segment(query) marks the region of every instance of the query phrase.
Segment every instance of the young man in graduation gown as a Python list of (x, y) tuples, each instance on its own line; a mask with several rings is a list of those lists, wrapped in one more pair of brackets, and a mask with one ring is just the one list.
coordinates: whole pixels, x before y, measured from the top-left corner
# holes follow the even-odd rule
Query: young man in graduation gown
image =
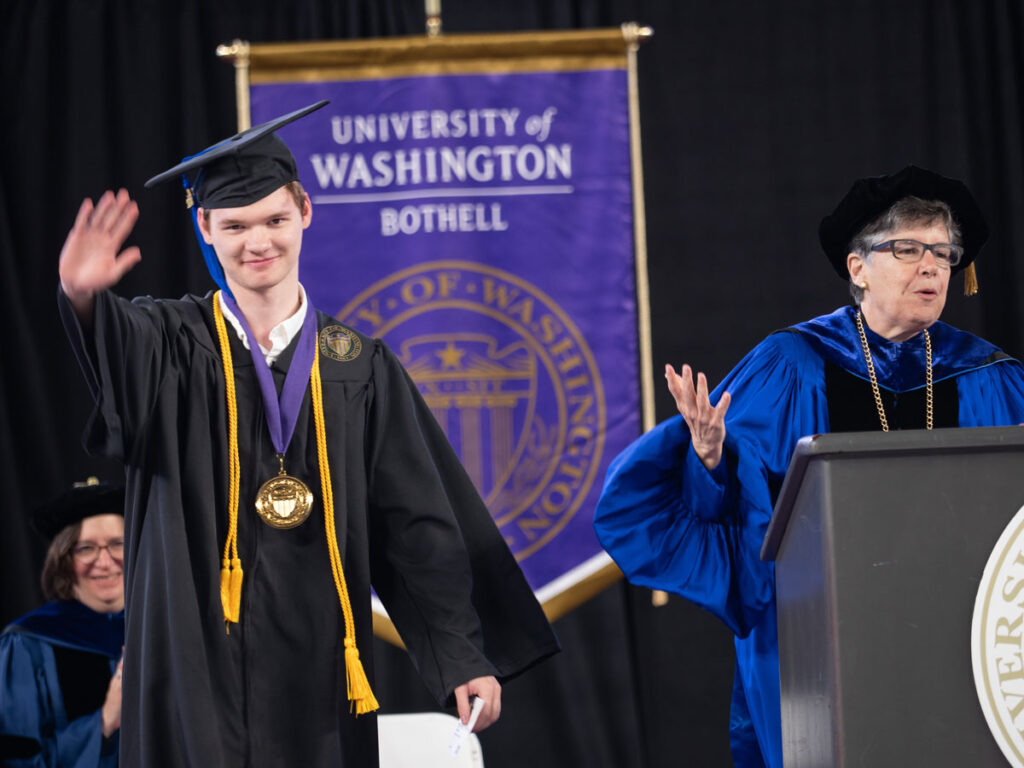
[(669, 367), (665, 375), (680, 412), (633, 443), (611, 464), (594, 519), (599, 539), (633, 583), (681, 594), (715, 614), (734, 632), (737, 661), (730, 724), (731, 753), (738, 768), (782, 767), (779, 671), (773, 564), (760, 561), (760, 550), (777, 495), (798, 439), (807, 435), (834, 431), (1014, 425), (1024, 422), (1024, 367), (987, 342), (939, 321), (951, 274), (968, 268), (988, 236), (987, 225), (964, 184), (912, 166), (892, 175), (859, 180), (820, 228), (822, 246), (838, 274), (850, 282), (855, 304), (773, 334), (750, 352), (709, 397), (706, 378), (683, 365), (682, 377)]
[(92, 450), (120, 458), (128, 465), (126, 524), (126, 639), (121, 747), (127, 766), (376, 766), (378, 751), (372, 685), (370, 585), (381, 596), (426, 685), (440, 703), (454, 701), (464, 722), (472, 695), (485, 700), (477, 729), (499, 717), (501, 680), (517, 674), (558, 649), (557, 642), (525, 580), (453, 451), (395, 356), (382, 342), (357, 333), (311, 307), (297, 277), (302, 234), (312, 221), (311, 201), (298, 184), (295, 160), (274, 130), (325, 104), (321, 102), (245, 132), (149, 181), (183, 176), (208, 265), (221, 290), (204, 298), (122, 300), (107, 290), (141, 258), (137, 248), (122, 249), (139, 212), (124, 190), (84, 201), (61, 254), (59, 308), (97, 404), (85, 439)]

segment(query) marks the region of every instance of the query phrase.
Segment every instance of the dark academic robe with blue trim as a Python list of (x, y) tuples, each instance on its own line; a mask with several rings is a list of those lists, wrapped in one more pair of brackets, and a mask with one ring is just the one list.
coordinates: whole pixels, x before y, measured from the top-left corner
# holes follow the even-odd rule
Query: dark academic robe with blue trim
[[(343, 655), (344, 623), (328, 555), (310, 391), (307, 387), (285, 463), (288, 473), (305, 481), (316, 497), (310, 517), (295, 529), (277, 531), (259, 520), (253, 507), (259, 486), (279, 471), (250, 354), (229, 328), (235, 375), (241, 479), (237, 544), (244, 574), (239, 622), (225, 631), (218, 578), (228, 525), (228, 446), (224, 372), (213, 320), (212, 296), (175, 301), (141, 298), (130, 302), (105, 292), (96, 298), (93, 333), (85, 336), (65, 296), (59, 298), (62, 317), (97, 404), (85, 438), (88, 448), (126, 463), (126, 622), (121, 749), (125, 765), (218, 768), (293, 766), (376, 766), (378, 755), (375, 717), (350, 715)], [(360, 335), (361, 351), (353, 360), (338, 361), (321, 352), (320, 365), (337, 538), (355, 619), (357, 645), (372, 686), (371, 580), (404, 640), (424, 682), (439, 702), (446, 702), (456, 686), (481, 675), (512, 677), (559, 648), (527, 583), (458, 460), (405, 371), (384, 343)], [(270, 367), (279, 392), (297, 343), (297, 337)], [(327, 315), (318, 314), (318, 328), (340, 325)]]
[[(748, 354), (710, 396), (715, 404), (725, 390), (731, 393), (723, 461), (710, 473), (695, 455), (685, 423), (679, 415), (661, 424), (628, 447), (611, 464), (594, 519), (599, 539), (632, 583), (683, 595), (717, 616), (734, 632), (737, 661), (730, 725), (733, 758), (738, 768), (782, 767), (779, 679), (773, 564), (760, 561), (759, 553), (774, 504), (797, 441), (803, 436), (834, 431), (877, 430), (880, 424), (851, 307), (846, 308), (773, 334)], [(1024, 367), (983, 340), (938, 321), (931, 328), (936, 428), (1014, 425), (1024, 422)], [(866, 329), (875, 368), (891, 428), (924, 427), (925, 346), (922, 334), (902, 343), (891, 342)]]
[(0, 763), (11, 768), (116, 768), (118, 760), (118, 733), (103, 739), (101, 709), (122, 648), (124, 635), (124, 613), (100, 614), (75, 600), (51, 602), (13, 622), (0, 636)]

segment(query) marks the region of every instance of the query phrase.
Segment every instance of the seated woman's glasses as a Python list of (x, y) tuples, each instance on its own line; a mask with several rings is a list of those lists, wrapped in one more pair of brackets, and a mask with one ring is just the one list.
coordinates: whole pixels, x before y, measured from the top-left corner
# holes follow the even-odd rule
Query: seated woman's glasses
[(113, 540), (104, 545), (100, 545), (93, 543), (84, 543), (76, 544), (72, 550), (73, 557), (78, 561), (84, 563), (91, 563), (98, 559), (101, 550), (106, 549), (112, 558), (119, 561), (123, 559), (123, 540)]

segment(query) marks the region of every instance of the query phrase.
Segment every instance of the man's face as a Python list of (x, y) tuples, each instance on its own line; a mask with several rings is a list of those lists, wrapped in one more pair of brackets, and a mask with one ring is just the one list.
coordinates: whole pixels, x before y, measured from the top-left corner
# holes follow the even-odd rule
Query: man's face
[[(906, 340), (937, 321), (944, 307), (951, 271), (949, 267), (937, 263), (932, 252), (928, 249), (919, 262), (900, 261), (887, 251), (876, 252), (866, 261), (856, 254), (851, 254), (848, 260), (851, 277), (856, 284), (868, 284), (861, 305), (864, 315), (873, 331), (896, 342)], [(949, 243), (949, 233), (943, 224), (935, 222), (929, 224), (913, 226), (880, 236), (879, 240), (912, 239), (925, 243)]]
[(299, 208), (290, 190), (286, 187), (282, 187), (260, 200), (245, 207), (211, 209), (208, 222), (201, 208), (198, 219), (201, 233), (205, 241), (213, 247), (222, 266), (229, 286), (233, 292), (241, 291), (262, 292), (271, 289), (285, 281), (298, 279), (298, 261), (301, 248), (302, 232), (310, 225), (312, 214), (311, 205), (307, 195), (303, 209)]

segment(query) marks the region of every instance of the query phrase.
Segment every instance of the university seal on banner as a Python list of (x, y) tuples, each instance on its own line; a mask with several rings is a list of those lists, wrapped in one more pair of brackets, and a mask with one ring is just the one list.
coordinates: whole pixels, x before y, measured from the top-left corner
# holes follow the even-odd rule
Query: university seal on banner
[(397, 354), (457, 453), (514, 554), (522, 561), (554, 539), (576, 513), (593, 486), (602, 455), (606, 429), (606, 404), (596, 362), (583, 336), (566, 312), (534, 285), (519, 276), (485, 265), (459, 261), (437, 261), (418, 264), (390, 275), (370, 286), (339, 311), (338, 320), (364, 333), (383, 339)]
[(1024, 507), (1016, 514), (1002, 533), (987, 562), (976, 598), (972, 626), (972, 659), (975, 683), (981, 706), (990, 729), (1001, 750), (1011, 765), (1024, 768), (1024, 521)]
[(336, 361), (343, 362), (350, 361), (358, 357), (361, 351), (362, 343), (358, 336), (350, 330), (337, 325), (331, 325), (323, 328), (319, 334), (319, 346), (320, 354)]

